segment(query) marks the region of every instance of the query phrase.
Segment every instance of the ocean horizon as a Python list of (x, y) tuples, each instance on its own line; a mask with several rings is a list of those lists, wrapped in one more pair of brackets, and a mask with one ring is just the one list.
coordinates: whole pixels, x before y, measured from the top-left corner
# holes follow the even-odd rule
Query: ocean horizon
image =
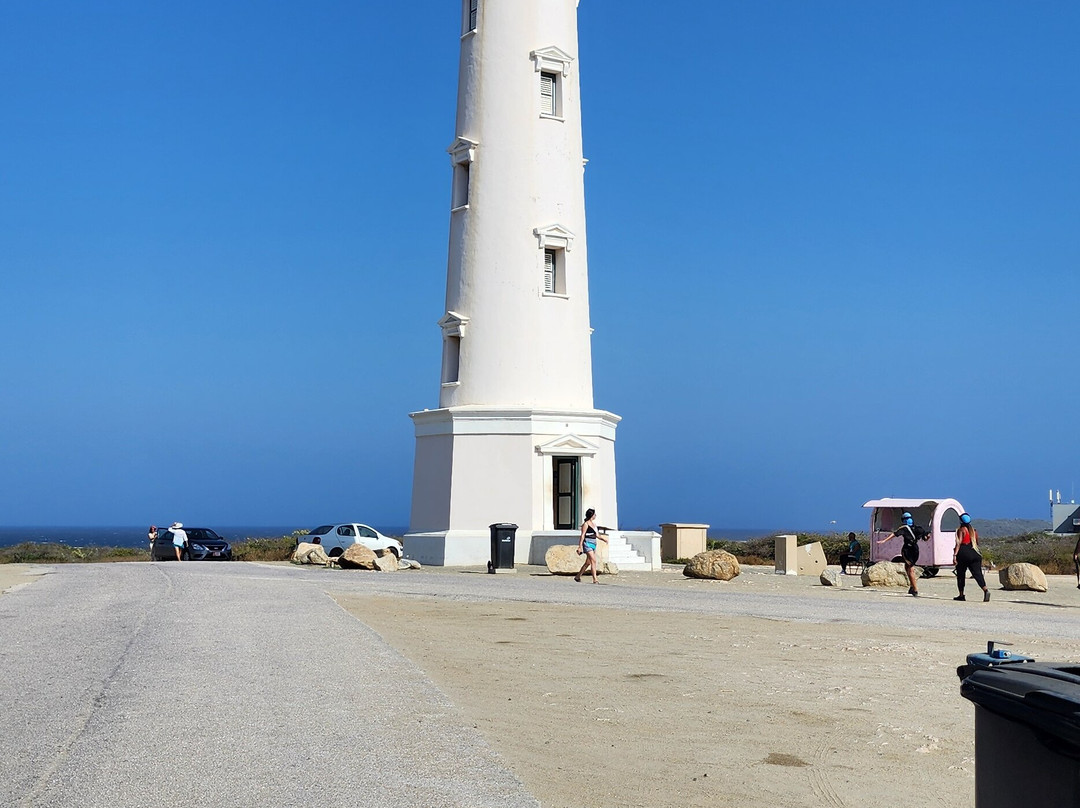
[[(146, 547), (148, 526), (0, 526), (0, 548), (28, 542), (39, 543), (54, 543), (81, 546)], [(298, 530), (310, 530), (317, 526), (313, 524), (284, 526), (280, 525), (258, 526), (244, 525), (219, 527), (192, 523), (192, 526), (207, 526), (231, 542), (252, 538), (275, 538), (289, 535)], [(709, 528), (708, 537), (740, 541), (771, 535), (781, 532), (796, 532), (788, 529), (779, 531), (764, 529), (732, 528)], [(388, 536), (401, 537), (408, 531), (407, 526), (374, 524), (371, 526)], [(659, 524), (647, 527), (624, 528), (628, 530), (653, 530), (660, 532)], [(159, 530), (167, 527), (159, 524)]]

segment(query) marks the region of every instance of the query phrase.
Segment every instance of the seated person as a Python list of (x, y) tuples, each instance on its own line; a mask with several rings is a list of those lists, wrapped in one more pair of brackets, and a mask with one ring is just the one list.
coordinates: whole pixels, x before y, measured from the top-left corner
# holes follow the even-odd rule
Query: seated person
[(847, 565), (854, 563), (860, 563), (862, 559), (862, 546), (853, 531), (848, 534), (848, 547), (847, 552), (840, 555), (840, 564), (842, 569), (842, 573), (847, 574)]

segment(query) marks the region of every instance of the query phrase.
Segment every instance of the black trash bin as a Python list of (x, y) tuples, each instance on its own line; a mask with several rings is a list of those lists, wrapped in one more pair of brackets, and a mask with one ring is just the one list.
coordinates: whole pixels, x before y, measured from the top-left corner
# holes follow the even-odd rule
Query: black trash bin
[(993, 649), (992, 644), (987, 654), (968, 655), (968, 665), (957, 668), (961, 679), (961, 694), (976, 705), (975, 724), (976, 808), (1002, 808), (1023, 805), (1027, 808), (1059, 808), (1063, 806), (1080, 806), (1080, 666), (1064, 663), (1038, 663), (1028, 658)]
[(514, 569), (515, 542), (518, 525), (510, 523), (496, 523), (490, 525), (491, 555), (488, 564), (488, 572), (493, 573), (498, 569)]

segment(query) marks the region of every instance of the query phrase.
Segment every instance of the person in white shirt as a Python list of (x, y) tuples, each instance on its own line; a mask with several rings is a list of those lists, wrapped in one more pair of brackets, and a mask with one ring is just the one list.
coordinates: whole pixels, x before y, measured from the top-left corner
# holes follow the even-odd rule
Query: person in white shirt
[(179, 522), (175, 522), (168, 528), (173, 536), (173, 543), (176, 553), (178, 561), (182, 560), (182, 553), (187, 544), (187, 537), (186, 533), (183, 529), (183, 524)]

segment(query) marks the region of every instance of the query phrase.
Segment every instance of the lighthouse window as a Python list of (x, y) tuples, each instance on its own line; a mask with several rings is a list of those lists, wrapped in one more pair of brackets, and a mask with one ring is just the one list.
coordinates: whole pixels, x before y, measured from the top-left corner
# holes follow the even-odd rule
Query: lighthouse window
[(550, 295), (565, 295), (565, 254), (563, 250), (553, 249), (544, 249), (544, 293)]
[(462, 208), (468, 206), (469, 202), (470, 163), (466, 162), (461, 162), (454, 165), (452, 200), (452, 205), (453, 209)]
[(477, 24), (479, 0), (465, 0), (464, 10), (465, 24), (464, 28), (466, 33), (476, 30)]
[(459, 382), (460, 359), (460, 337), (456, 336), (446, 336), (444, 339), (444, 346), (442, 384), (455, 384)]
[(558, 74), (544, 71), (540, 75), (541, 115), (556, 117), (559, 114), (558, 93)]

